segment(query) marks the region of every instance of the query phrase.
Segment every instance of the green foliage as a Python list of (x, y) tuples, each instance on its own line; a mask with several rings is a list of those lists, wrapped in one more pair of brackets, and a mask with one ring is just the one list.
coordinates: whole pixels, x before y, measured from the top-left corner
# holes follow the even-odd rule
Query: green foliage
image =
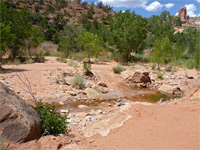
[(175, 16), (174, 18), (173, 16), (173, 24), (177, 27), (181, 27), (182, 26), (182, 22), (180, 17), (179, 16)]
[(83, 64), (83, 71), (86, 73), (91, 72), (91, 63), (86, 61), (84, 61)]
[(162, 78), (163, 76), (163, 74), (162, 73), (158, 73), (157, 76), (157, 78)]
[(44, 39), (42, 32), (42, 29), (39, 27), (32, 27), (30, 31), (30, 36), (27, 40), (27, 48), (29, 56), (31, 57), (32, 55), (30, 51), (31, 47), (35, 47), (34, 48), (38, 47), (40, 43), (41, 43), (45, 40)]
[(79, 33), (77, 37), (76, 39), (75, 37), (75, 40), (77, 43), (78, 44), (82, 47), (82, 49), (87, 56), (88, 60), (89, 63), (90, 61), (91, 56), (95, 56), (97, 57), (100, 53), (102, 49), (101, 44), (101, 39), (96, 35), (87, 31), (82, 31), (84, 32)]
[(127, 70), (122, 66), (116, 66), (118, 67), (114, 67), (113, 70), (114, 73), (119, 74), (124, 71)]
[(113, 34), (118, 51), (121, 55), (123, 59), (123, 61), (127, 63), (130, 60), (131, 52), (140, 53), (142, 52), (145, 47), (145, 43), (144, 40), (145, 40), (147, 36), (146, 23), (147, 25), (146, 19), (145, 19), (140, 16), (135, 15), (135, 13), (130, 13), (129, 9), (128, 11), (127, 11), (123, 13), (120, 10), (120, 12), (116, 14), (115, 18), (111, 23), (111, 30)]
[(58, 113), (54, 104), (53, 102), (52, 105), (48, 104), (43, 104), (41, 101), (37, 103), (35, 109), (39, 115), (41, 120), (41, 124), (42, 134), (45, 135), (52, 135), (61, 134), (67, 132), (68, 132), (67, 121), (67, 116), (62, 116)]
[(0, 3), (1, 7), (0, 11), (1, 17), (1, 23), (4, 23), (5, 25), (10, 27), (10, 33), (13, 35), (15, 35), (15, 37), (13, 40), (11, 45), (9, 45), (11, 52), (10, 57), (11, 55), (11, 59), (13, 59), (20, 54), (20, 52), (25, 46), (25, 42), (28, 37), (30, 37), (30, 31), (32, 26), (31, 21), (30, 14), (25, 10), (24, 9), (20, 11), (14, 10), (16, 9), (8, 8), (4, 3), (3, 5), (2, 0)]
[(75, 85), (79, 87), (77, 88), (82, 88), (80, 89), (84, 88), (84, 77), (83, 76), (77, 75), (76, 77), (75, 75), (74, 81)]
[(165, 64), (169, 63), (172, 59), (172, 51), (173, 53), (172, 46), (172, 42), (167, 38), (163, 38), (161, 39), (157, 39), (155, 42), (152, 53), (151, 52), (152, 58), (152, 62), (154, 62), (160, 64)]
[(6, 25), (2, 23), (0, 23), (0, 62), (3, 56), (6, 52), (7, 48), (12, 44), (12, 39), (13, 41), (15, 37), (12, 33), (11, 35), (10, 29), (10, 26), (8, 25)]
[(140, 55), (142, 54), (137, 54), (133, 56), (133, 61), (138, 62), (138, 61), (141, 62), (146, 62), (144, 63), (150, 62), (150, 58), (148, 56)]

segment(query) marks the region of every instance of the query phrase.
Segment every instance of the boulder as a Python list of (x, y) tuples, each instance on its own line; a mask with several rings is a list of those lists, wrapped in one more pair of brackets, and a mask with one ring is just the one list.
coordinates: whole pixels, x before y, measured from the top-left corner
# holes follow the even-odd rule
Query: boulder
[(90, 88), (86, 88), (84, 92), (86, 93), (89, 98), (93, 98), (99, 95), (99, 93), (94, 89)]
[(151, 83), (151, 78), (150, 80), (149, 73), (147, 72), (137, 71), (131, 75), (126, 79), (129, 83), (133, 84), (144, 83)]
[(98, 82), (98, 85), (102, 87), (108, 87), (106, 83), (102, 82)]
[(11, 90), (6, 86), (0, 82), (0, 136), (2, 136), (13, 142), (26, 142), (39, 137), (41, 132), (40, 125), (40, 119), (37, 113), (32, 106), (31, 106), (19, 97)]
[(164, 84), (163, 86), (162, 84), (158, 90), (163, 93), (165, 94), (177, 96), (181, 95), (182, 93), (181, 89), (179, 87), (175, 87), (167, 85)]

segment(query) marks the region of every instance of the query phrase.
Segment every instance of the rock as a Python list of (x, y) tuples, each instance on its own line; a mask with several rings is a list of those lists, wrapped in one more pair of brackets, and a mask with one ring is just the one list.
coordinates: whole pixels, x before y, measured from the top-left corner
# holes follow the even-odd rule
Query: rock
[(66, 113), (64, 114), (69, 113), (69, 110), (67, 109), (61, 109), (60, 112), (62, 113)]
[(163, 86), (162, 84), (158, 90), (163, 93), (171, 95), (177, 95), (175, 96), (181, 95), (181, 89), (178, 87), (174, 87), (167, 85), (164, 84)]
[(148, 72), (136, 71), (136, 72), (129, 76), (126, 80), (131, 84), (145, 83), (145, 84), (149, 82), (150, 84), (151, 82), (151, 78), (150, 80), (149, 73)]
[(68, 93), (72, 96), (76, 96), (77, 95), (76, 92), (71, 91)]
[(77, 113), (76, 116), (78, 118), (84, 118), (89, 114), (85, 112), (79, 112), (81, 113)]
[(106, 83), (102, 82), (98, 82), (98, 85), (102, 87), (108, 87)]
[(94, 89), (90, 88), (86, 88), (84, 91), (89, 98), (95, 97), (99, 95), (99, 93)]
[(181, 7), (179, 10), (178, 15), (181, 19), (182, 23), (187, 23), (189, 20), (189, 15), (187, 13), (187, 8), (185, 7)]
[(87, 108), (89, 106), (84, 105), (80, 105), (77, 107), (81, 109), (82, 108)]
[(85, 85), (86, 88), (91, 88), (92, 86), (93, 85), (89, 82), (86, 82)]
[(40, 119), (37, 113), (33, 108), (33, 107), (28, 104), (14, 93), (14, 92), (0, 82), (0, 135), (4, 136), (9, 140), (15, 142), (26, 142), (39, 137), (41, 132), (40, 125)]

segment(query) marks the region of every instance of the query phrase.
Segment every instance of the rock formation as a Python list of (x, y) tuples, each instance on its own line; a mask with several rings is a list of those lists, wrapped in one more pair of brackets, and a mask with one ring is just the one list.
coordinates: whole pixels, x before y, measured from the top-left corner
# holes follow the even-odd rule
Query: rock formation
[(188, 16), (186, 7), (181, 7), (179, 10), (178, 15), (181, 19), (182, 23), (187, 23), (189, 20), (189, 14)]
[(0, 82), (0, 136), (2, 136), (13, 142), (25, 142), (31, 140), (40, 136), (41, 129), (40, 128), (40, 119), (37, 113), (34, 109), (33, 107), (28, 104), (23, 100), (20, 98), (11, 90), (6, 86)]

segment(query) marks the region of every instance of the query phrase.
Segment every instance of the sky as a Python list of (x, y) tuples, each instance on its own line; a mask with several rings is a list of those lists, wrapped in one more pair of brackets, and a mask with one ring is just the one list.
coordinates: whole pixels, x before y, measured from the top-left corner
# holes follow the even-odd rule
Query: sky
[(93, 3), (92, 2), (96, 3), (100, 1), (101, 1), (105, 4), (112, 6), (114, 11), (124, 11), (128, 9), (135, 12), (136, 14), (141, 15), (144, 17), (150, 17), (153, 15), (160, 15), (161, 12), (165, 11), (165, 10), (170, 12), (171, 15), (176, 15), (179, 10), (180, 7), (185, 7), (187, 8), (187, 12), (190, 17), (195, 17), (200, 16), (200, 0), (82, 0), (89, 3)]

